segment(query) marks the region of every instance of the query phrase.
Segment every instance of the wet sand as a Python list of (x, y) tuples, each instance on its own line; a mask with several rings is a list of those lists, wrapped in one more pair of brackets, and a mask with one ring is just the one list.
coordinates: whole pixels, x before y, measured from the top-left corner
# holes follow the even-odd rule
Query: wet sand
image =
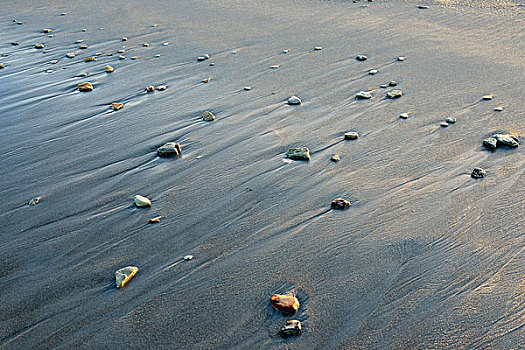
[[(462, 7), (461, 2), (425, 2), (429, 9), (418, 9), (419, 2), (391, 1), (372, 2), (252, 0), (248, 2), (214, 1), (83, 2), (18, 0), (0, 5), (0, 64), (0, 127), (3, 137), (0, 154), (0, 239), (0, 349), (82, 348), (277, 349), (508, 349), (525, 347), (525, 189), (524, 7), (511, 2), (481, 2)], [(301, 305), (297, 315), (287, 318), (269, 304), (271, 293), (296, 293)], [(520, 136), (519, 148), (490, 151), (482, 146), (483, 139), (500, 131)], [(131, 264), (141, 269), (125, 289), (115, 289), (114, 271)], [(276, 334), (287, 319), (298, 319), (304, 324), (301, 336), (283, 339)], [(171, 140), (182, 145), (182, 158), (159, 158), (155, 149)], [(287, 149), (307, 145), (312, 154), (309, 162), (285, 159)], [(344, 212), (330, 209), (330, 202), (339, 196), (353, 202)], [(134, 208), (133, 199), (138, 193), (153, 200), (151, 208)], [(477, 166), (488, 171), (484, 179), (472, 179), (469, 173)], [(391, 89), (401, 89), (405, 95), (393, 101), (384, 97)], [(374, 90), (371, 100), (355, 100), (360, 90)], [(88, 81), (94, 85), (93, 92), (79, 92), (76, 85)], [(285, 102), (294, 94), (302, 99), (302, 105), (290, 106)], [(212, 123), (201, 120), (206, 109), (217, 117)], [(343, 134), (358, 131), (359, 139), (345, 142)], [(145, 92), (149, 86), (167, 85), (166, 91)], [(451, 115), (458, 121), (445, 128), (439, 124)], [(118, 112), (110, 108), (114, 101), (125, 104)], [(160, 223), (148, 225), (148, 219), (161, 215)], [(354, 59), (359, 53), (369, 57), (363, 63)], [(42, 197), (36, 206), (26, 204), (34, 197)], [(340, 162), (330, 162), (332, 154), (340, 154)], [(380, 88), (395, 79), (397, 87)], [(401, 112), (410, 112), (408, 120), (398, 118)], [(487, 93), (495, 96), (490, 102), (481, 99)], [(197, 57), (206, 54), (211, 58), (199, 63)], [(116, 69), (112, 74), (103, 69), (108, 64)], [(51, 27), (53, 38), (40, 31)], [(33, 47), (42, 42), (48, 53)], [(90, 55), (97, 61), (83, 62)], [(64, 56), (75, 51), (73, 60)]]

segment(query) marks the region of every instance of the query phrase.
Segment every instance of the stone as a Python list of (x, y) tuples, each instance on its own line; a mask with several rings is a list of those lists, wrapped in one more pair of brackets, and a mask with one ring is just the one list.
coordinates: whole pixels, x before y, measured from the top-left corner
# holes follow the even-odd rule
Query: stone
[(386, 84), (382, 84), (381, 83), (380, 88), (386, 88), (389, 86)]
[(74, 42), (77, 44), (79, 44), (83, 42), (85, 40), (81, 39), (79, 39)]
[(181, 155), (181, 147), (179, 143), (172, 142), (168, 142), (163, 145), (157, 149), (157, 154), (161, 157), (166, 157), (177, 156)]
[(125, 56), (121, 55), (119, 55), (118, 58), (120, 60), (124, 60), (127, 58)]
[(440, 126), (444, 128), (449, 126), (450, 125), (446, 122), (442, 122), (441, 121)]
[(143, 43), (143, 47), (148, 47), (151, 45), (148, 43)]
[(285, 325), (281, 328), (280, 332), (279, 332), (282, 337), (287, 337), (301, 334), (302, 330), (302, 326), (300, 321), (296, 320), (288, 320)]
[(4, 69), (5, 67), (3, 63), (0, 63), (0, 69)]
[(87, 49), (88, 47), (88, 45), (82, 44), (84, 45), (80, 45), (79, 48), (80, 49)]
[(154, 92), (155, 88), (154, 86), (147, 86), (149, 87), (145, 87), (147, 88), (145, 89), (147, 93), (149, 93)]
[(212, 112), (209, 111), (205, 111), (202, 116), (203, 120), (206, 121), (211, 121), (215, 120), (215, 117)]
[(199, 61), (203, 61), (207, 59), (203, 56), (201, 56), (197, 57), (198, 62)]
[(398, 84), (398, 82), (394, 81), (390, 81), (388, 85), (392, 87), (399, 85)]
[(128, 41), (128, 38), (126, 37), (122, 37), (122, 39), (120, 40), (124, 41)]
[(87, 32), (87, 29), (83, 28), (85, 29), (80, 30), (83, 32)]
[(209, 83), (211, 80), (211, 78), (206, 78), (201, 81), (204, 83)]
[(79, 74), (75, 76), (77, 77), (86, 77), (90, 74), (88, 72), (82, 72), (84, 73), (79, 73)]
[(481, 98), (484, 100), (492, 100), (494, 96), (491, 94), (487, 95), (485, 95)]
[(344, 135), (344, 139), (347, 140), (355, 140), (359, 138), (359, 134), (356, 132), (346, 132)]
[(339, 162), (340, 160), (340, 156), (337, 154), (335, 154), (331, 156), (330, 160), (333, 162)]
[(253, 88), (248, 86), (243, 88), (245, 91), (249, 91)]
[(46, 28), (42, 30), (42, 33), (48, 34), (52, 32), (52, 29)]
[(158, 217), (151, 218), (149, 221), (149, 223), (160, 223), (161, 218), (163, 217), (160, 216), (156, 216)]
[(303, 146), (304, 147), (289, 148), (286, 154), (287, 157), (294, 160), (309, 160), (311, 159), (310, 152), (308, 148)]
[(273, 294), (270, 299), (272, 305), (277, 309), (285, 313), (294, 313), (298, 311), (299, 307), (299, 301), (295, 296), (291, 295), (287, 295)]
[(349, 201), (342, 198), (337, 198), (331, 202), (331, 208), (336, 209), (347, 209), (351, 204)]
[(396, 59), (399, 61), (405, 61), (406, 58), (402, 56), (400, 56)]
[(400, 98), (403, 94), (402, 90), (392, 90), (387, 92), (387, 97), (391, 99)]
[(162, 56), (159, 54), (157, 54), (153, 57), (155, 58), (159, 58)]
[(11, 45), (16, 46), (20, 45), (20, 43), (18, 42), (12, 42)]
[(93, 85), (89, 82), (83, 82), (85, 83), (78, 84), (78, 90), (84, 92), (92, 91), (93, 89)]
[(116, 271), (115, 276), (116, 286), (117, 288), (121, 288), (128, 284), (131, 279), (136, 275), (139, 269), (137, 267), (133, 266), (127, 266)]
[(164, 46), (168, 46), (169, 44), (169, 42), (165, 42), (161, 45)]
[(498, 106), (500, 107), (496, 107), (495, 106), (494, 111), (499, 112), (501, 112), (505, 109), (504, 108), (503, 106)]
[(368, 71), (369, 75), (374, 75), (378, 73), (378, 70), (376, 69), (372, 69)]
[(40, 202), (41, 198), (42, 197), (34, 197), (36, 198), (32, 198), (29, 202), (28, 204), (34, 206), (38, 204)]
[(48, 63), (52, 64), (56, 64), (60, 61), (56, 59), (54, 60), (52, 60)]
[(506, 146), (513, 147), (518, 147), (519, 145), (519, 139), (515, 136), (507, 134), (497, 134), (492, 136), (497, 140), (498, 144), (499, 143)]
[(318, 51), (323, 49), (323, 47), (317, 46), (319, 47), (315, 47), (314, 50)]
[(423, 5), (419, 5), (418, 8), (421, 9), (428, 9), (429, 7), (430, 6)]
[(136, 60), (140, 57), (138, 56), (133, 56), (132, 55), (131, 60)]
[(134, 205), (138, 207), (148, 207), (152, 205), (151, 200), (145, 197), (140, 195), (136, 195), (134, 198)]
[(368, 59), (368, 57), (364, 55), (357, 55), (356, 58), (356, 60), (360, 61), (364, 61)]
[(288, 102), (287, 100), (288, 105), (300, 105), (302, 102), (300, 98), (296, 96), (291, 96), (288, 100)]
[(456, 118), (452, 117), (447, 117), (445, 120), (447, 123), (452, 124), (456, 123)]
[(475, 168), (474, 168), (471, 174), (471, 177), (474, 178), (482, 178), (486, 176), (486, 171), (484, 169), (477, 167)]
[(287, 49), (285, 49), (281, 52), (284, 54), (288, 53), (290, 51)]
[(111, 106), (114, 111), (116, 111), (124, 107), (124, 104), (120, 103), (112, 103), (112, 105)]
[(268, 68), (272, 69), (277, 69), (281, 66), (277, 65), (273, 65)]
[(167, 89), (167, 86), (166, 85), (163, 85), (156, 87), (156, 90), (159, 91), (163, 91)]
[(208, 54), (206, 54), (202, 56), (207, 60), (208, 59), (210, 59), (210, 55)]
[(89, 62), (96, 61), (95, 57), (91, 56), (87, 57), (83, 60), (86, 62)]
[(45, 49), (41, 52), (46, 53), (50, 51), (47, 49)]
[(187, 261), (191, 260), (195, 257), (192, 255), (187, 255), (182, 258), (186, 261)]
[(360, 91), (356, 94), (356, 98), (359, 99), (370, 99), (372, 98), (372, 94), (370, 92), (366, 91)]
[(105, 70), (107, 73), (111, 73), (114, 72), (114, 68), (112, 66), (108, 65), (106, 67), (105, 65)]
[(497, 145), (497, 140), (495, 138), (491, 137), (484, 140), (483, 139), (483, 144), (484, 146), (493, 150), (496, 149)]
[(208, 65), (210, 66), (215, 66), (215, 62), (214, 64), (213, 62)]
[(16, 21), (15, 19), (16, 24), (19, 25), (23, 25), (23, 22), (21, 21)]
[(44, 47), (44, 45), (39, 43), (40, 44), (35, 44), (35, 48), (38, 49), (43, 49)]
[(75, 58), (75, 53), (69, 53), (65, 55), (67, 56), (65, 57), (70, 58)]

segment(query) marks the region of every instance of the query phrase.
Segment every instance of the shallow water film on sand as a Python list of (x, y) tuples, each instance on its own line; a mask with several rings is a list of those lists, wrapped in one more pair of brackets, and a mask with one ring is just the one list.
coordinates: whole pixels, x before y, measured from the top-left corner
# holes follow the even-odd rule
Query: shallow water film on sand
[(322, 1), (318, 0), (180, 1), (70, 1), (17, 0), (0, 3), (0, 184), (0, 287), (0, 349), (90, 348), (94, 349), (525, 349), (525, 106), (524, 5), (515, 1)]

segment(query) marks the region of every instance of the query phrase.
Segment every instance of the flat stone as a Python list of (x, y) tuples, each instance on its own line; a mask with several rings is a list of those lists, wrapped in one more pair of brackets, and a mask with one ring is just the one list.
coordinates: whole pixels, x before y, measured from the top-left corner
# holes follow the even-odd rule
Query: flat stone
[(311, 158), (309, 149), (306, 147), (298, 147), (296, 148), (289, 148), (286, 154), (287, 157), (294, 160), (310, 160)]
[(85, 29), (80, 30), (83, 32), (87, 32), (87, 29), (83, 28)]
[(348, 132), (344, 133), (344, 139), (347, 140), (355, 140), (359, 138), (359, 134), (356, 132)]
[(126, 37), (122, 37), (122, 39), (120, 40), (124, 41), (128, 41), (128, 38)]
[(335, 154), (331, 156), (330, 160), (333, 162), (339, 162), (340, 160), (340, 156), (337, 154)]
[(52, 32), (52, 29), (46, 28), (42, 30), (42, 33), (48, 34)]
[(206, 54), (202, 56), (207, 60), (208, 59), (210, 59), (210, 55), (208, 54)]
[(287, 100), (288, 105), (300, 105), (302, 102), (300, 98), (296, 96), (291, 96), (288, 100), (288, 102)]
[(85, 41), (83, 39), (79, 39), (74, 42), (77, 44), (79, 44)]
[(0, 69), (4, 69), (5, 67), (3, 63), (0, 63)]
[(302, 330), (302, 326), (300, 321), (296, 320), (288, 320), (285, 325), (281, 328), (280, 333), (281, 337), (287, 337), (301, 334)]
[(323, 49), (323, 47), (317, 46), (319, 47), (314, 47), (314, 50), (318, 51)]
[(429, 9), (429, 6), (424, 5), (420, 5), (419, 4), (418, 9)]
[(163, 217), (160, 216), (156, 216), (158, 217), (151, 218), (149, 221), (149, 223), (160, 223), (161, 218)]
[(215, 66), (215, 62), (214, 64), (213, 62), (208, 65), (210, 66)]
[(116, 111), (124, 107), (124, 104), (120, 103), (112, 103), (112, 105), (111, 106), (114, 111)]
[(164, 46), (168, 46), (169, 44), (169, 42), (165, 42), (161, 45)]
[(409, 117), (409, 113), (403, 112), (404, 113), (400, 113), (399, 117), (403, 119), (408, 119)]
[(47, 49), (45, 49), (41, 52), (46, 53), (50, 51)]
[(406, 58), (402, 56), (400, 56), (396, 59), (399, 61), (405, 61)]
[(75, 56), (75, 53), (70, 53), (66, 54), (66, 57), (69, 58), (75, 58), (76, 54)]
[(485, 95), (481, 98), (484, 100), (492, 100), (494, 96), (491, 94), (489, 95)]
[(181, 155), (181, 147), (179, 143), (172, 142), (168, 142), (163, 145), (157, 149), (157, 154), (161, 157), (166, 157), (177, 156)]
[(41, 198), (42, 197), (34, 197), (36, 198), (32, 198), (29, 202), (28, 204), (34, 206), (38, 204), (40, 202)]
[(498, 112), (502, 112), (504, 109), (504, 107), (500, 106), (499, 107), (495, 107), (494, 110), (494, 111)]
[(16, 46), (20, 45), (20, 43), (18, 42), (12, 42), (11, 45)]
[(88, 72), (82, 72), (84, 73), (79, 73), (79, 74), (75, 76), (77, 77), (86, 77), (90, 74)]
[(151, 200), (145, 197), (140, 195), (136, 195), (134, 198), (134, 202), (135, 206), (140, 207), (148, 207), (152, 205)]
[(288, 313), (296, 313), (299, 308), (299, 301), (295, 296), (291, 295), (287, 295), (273, 294), (270, 300), (272, 305), (277, 309), (283, 312)]
[(203, 61), (207, 59), (203, 56), (199, 56), (198, 58), (197, 56), (197, 61)]
[(442, 122), (441, 121), (440, 126), (444, 128), (449, 126), (450, 125), (446, 122)]
[(140, 57), (138, 56), (133, 56), (132, 55), (131, 60), (136, 60)]
[(277, 65), (273, 65), (268, 68), (272, 69), (277, 69), (281, 66)]
[(128, 284), (131, 279), (136, 275), (139, 269), (137, 267), (133, 266), (127, 266), (116, 271), (115, 276), (116, 286), (117, 288), (121, 288)]
[(288, 53), (290, 51), (287, 49), (285, 49), (281, 52), (284, 54)]
[(85, 83), (78, 84), (78, 90), (84, 92), (92, 91), (93, 89), (93, 85), (89, 82), (83, 82)]
[(519, 139), (516, 137), (512, 135), (506, 134), (497, 134), (492, 136), (497, 140), (498, 144), (499, 143), (506, 146), (513, 147), (518, 147), (519, 145)]
[(211, 80), (211, 78), (206, 78), (201, 81), (204, 83), (209, 83)]
[(248, 86), (243, 88), (245, 91), (249, 91), (253, 88)]
[(331, 208), (336, 209), (347, 209), (351, 204), (349, 201), (342, 198), (337, 198), (331, 202)]
[(159, 58), (162, 56), (159, 54), (157, 54), (153, 57), (155, 58)]
[(403, 94), (402, 90), (392, 90), (387, 92), (387, 97), (391, 99), (393, 99), (401, 97)]
[(125, 56), (121, 55), (119, 55), (118, 58), (120, 60), (124, 60), (127, 58)]
[(368, 59), (368, 57), (364, 55), (357, 55), (356, 58), (356, 60), (360, 61), (364, 61)]
[(15, 19), (16, 24), (19, 25), (23, 25), (23, 22), (21, 21), (16, 21)]
[(212, 112), (209, 111), (205, 111), (202, 116), (203, 120), (206, 121), (211, 121), (215, 120), (215, 117)]
[(445, 120), (447, 123), (452, 124), (456, 123), (456, 118), (452, 117), (447, 117)]
[(95, 57), (91, 56), (87, 57), (83, 60), (86, 62), (89, 62), (96, 61)]
[(356, 94), (356, 98), (359, 99), (370, 99), (372, 98), (372, 94), (370, 92), (366, 91), (360, 91)]
[(382, 84), (381, 83), (380, 88), (386, 88), (389, 86), (386, 84)]
[(82, 44), (84, 45), (80, 45), (79, 48), (79, 49), (83, 49), (83, 50), (88, 48), (88, 45)]
[(155, 87), (153, 86), (147, 86), (149, 87), (145, 87), (147, 88), (145, 89), (147, 93), (150, 93), (155, 91)]
[(35, 44), (35, 48), (38, 49), (43, 49), (45, 46), (42, 44)]
[(163, 91), (167, 89), (167, 86), (166, 85), (163, 85), (156, 87), (156, 90), (159, 91)]
[(398, 82), (396, 81), (390, 81), (388, 85), (392, 87), (399, 85), (398, 84)]
[(182, 258), (186, 261), (187, 261), (191, 260), (195, 257), (192, 255), (187, 255)]
[(148, 43), (143, 43), (143, 47), (148, 47), (151, 45)]
[(474, 178), (482, 178), (486, 176), (486, 171), (484, 169), (477, 167), (475, 168), (474, 168), (471, 174), (471, 177)]
[(497, 146), (497, 140), (495, 138), (491, 137), (484, 140), (483, 141), (483, 145), (488, 148), (495, 150)]
[(369, 75), (374, 75), (378, 73), (378, 70), (376, 69), (372, 69), (368, 71)]

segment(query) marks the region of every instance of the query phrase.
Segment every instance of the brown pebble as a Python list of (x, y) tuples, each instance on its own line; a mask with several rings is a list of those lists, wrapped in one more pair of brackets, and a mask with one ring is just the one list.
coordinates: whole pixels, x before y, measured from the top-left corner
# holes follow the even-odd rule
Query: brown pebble
[(28, 204), (34, 206), (38, 204), (40, 202), (41, 198), (42, 197), (36, 197), (32, 199), (31, 199)]
[(113, 110), (116, 111), (124, 107), (124, 104), (120, 103), (112, 103), (112, 105), (111, 105)]
[(112, 66), (108, 65), (106, 66), (105, 67), (105, 71), (108, 73), (114, 72), (114, 68)]
[(209, 83), (211, 80), (211, 78), (206, 78), (201, 81), (204, 83)]
[(86, 82), (78, 85), (78, 90), (84, 92), (91, 91), (93, 90), (93, 86), (90, 82)]
[(87, 49), (88, 47), (88, 45), (82, 44), (84, 45), (80, 45), (79, 48), (80, 49)]
[(337, 154), (335, 154), (331, 156), (331, 161), (335, 162), (339, 162), (340, 160), (340, 156)]
[(52, 32), (52, 29), (46, 28), (47, 29), (43, 29), (42, 32), (46, 34), (48, 34)]
[(299, 307), (299, 301), (295, 296), (291, 295), (287, 295), (273, 294), (270, 300), (273, 306), (277, 309), (283, 312), (288, 313), (294, 313), (298, 311)]
[(160, 223), (160, 221), (162, 217), (161, 216), (157, 216), (159, 217), (151, 218), (149, 221), (149, 223)]
[(146, 88), (146, 92), (147, 92), (149, 93), (154, 91), (155, 89), (155, 87), (153, 86), (149, 86), (147, 87)]
[(163, 85), (156, 87), (156, 90), (159, 91), (163, 91), (167, 89), (167, 86), (166, 85)]
[(342, 198), (337, 198), (331, 202), (331, 207), (334, 209), (344, 209), (348, 208), (351, 204), (349, 201)]
[(16, 46), (20, 45), (20, 43), (18, 42), (12, 42), (11, 45)]
[(38, 49), (43, 49), (44, 47), (44, 45), (42, 44), (35, 44), (35, 48)]
[(87, 57), (86, 57), (84, 61), (87, 62), (96, 61), (95, 57), (91, 56)]

